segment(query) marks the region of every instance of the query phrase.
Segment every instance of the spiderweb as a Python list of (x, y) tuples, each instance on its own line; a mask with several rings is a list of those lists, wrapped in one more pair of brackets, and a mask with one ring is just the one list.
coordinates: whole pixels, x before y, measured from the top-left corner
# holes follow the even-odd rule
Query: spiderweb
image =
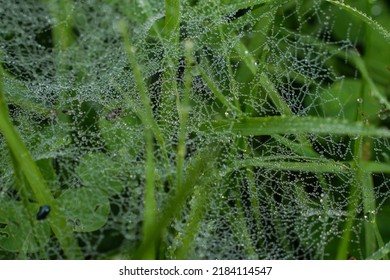
[[(340, 131), (317, 133), (303, 129), (294, 131), (282, 126), (282, 133), (243, 133), (235, 128), (235, 121), (251, 117), (314, 117), (361, 123), (375, 127), (388, 125), (388, 107), (384, 101), (389, 93), (389, 74), (383, 65), (372, 63), (375, 52), (364, 40), (384, 40), (360, 19), (331, 2), (318, 0), (300, 1), (181, 1), (179, 36), (175, 39), (165, 22), (165, 1), (144, 0), (66, 1), (10, 1), (0, 0), (0, 39), (1, 63), (4, 70), (4, 90), (13, 123), (31, 153), (72, 230), (84, 257), (91, 259), (144, 257), (135, 253), (145, 241), (154, 240), (154, 258), (223, 259), (316, 259), (346, 257), (366, 258), (390, 238), (387, 232), (378, 237), (383, 217), (389, 209), (389, 143), (387, 138)], [(30, 190), (23, 196), (18, 188), (11, 157), (4, 138), (0, 137), (0, 258), (59, 259), (67, 258), (47, 220), (38, 221), (31, 215), (40, 206)], [(124, 46), (123, 19), (127, 24), (126, 34), (130, 39), (150, 103), (150, 107), (163, 141), (153, 135), (153, 174), (156, 224), (164, 227), (145, 238), (145, 198), (148, 175), (146, 170), (148, 154), (145, 132), (149, 128), (142, 116), (145, 106), (137, 78)], [(358, 8), (375, 19), (385, 15), (389, 8), (379, 0)], [(182, 142), (180, 131), (184, 128), (183, 175), (178, 175), (181, 157), (178, 150)], [(190, 108), (183, 127), (183, 108)], [(180, 184), (189, 190), (180, 197)], [(197, 173), (197, 163), (206, 167)], [(189, 88), (187, 107), (183, 106)]]

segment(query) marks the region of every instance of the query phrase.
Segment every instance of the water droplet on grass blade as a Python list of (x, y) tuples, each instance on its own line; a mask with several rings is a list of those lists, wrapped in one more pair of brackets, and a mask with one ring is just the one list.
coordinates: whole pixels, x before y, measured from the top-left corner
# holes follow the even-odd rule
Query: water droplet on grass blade
[(386, 120), (388, 118), (389, 114), (389, 110), (386, 108), (384, 108), (380, 110), (377, 115), (380, 120)]

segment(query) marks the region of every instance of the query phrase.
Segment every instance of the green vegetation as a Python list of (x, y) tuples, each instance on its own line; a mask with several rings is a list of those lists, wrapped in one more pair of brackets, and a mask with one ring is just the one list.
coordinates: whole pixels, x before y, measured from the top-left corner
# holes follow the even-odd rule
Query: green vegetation
[[(0, 0), (0, 208), (0, 259), (349, 259), (388, 259), (390, 247), (390, 128), (390, 51), (390, 7), (386, 1), (280, 0), (213, 1), (199, 0), (118, 0), (90, 1), (64, 0), (19, 2)], [(51, 206), (48, 215), (37, 220), (38, 210), (45, 205)]]

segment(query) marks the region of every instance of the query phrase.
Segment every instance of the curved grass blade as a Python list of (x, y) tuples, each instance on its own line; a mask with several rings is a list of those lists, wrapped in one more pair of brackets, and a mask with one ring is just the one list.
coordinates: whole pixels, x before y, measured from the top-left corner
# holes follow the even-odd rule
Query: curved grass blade
[(358, 10), (340, 1), (330, 0), (325, 0), (328, 2), (343, 9), (348, 12), (354, 15), (363, 21), (371, 27), (371, 28), (379, 33), (390, 43), (390, 32), (388, 31), (383, 27), (365, 14)]

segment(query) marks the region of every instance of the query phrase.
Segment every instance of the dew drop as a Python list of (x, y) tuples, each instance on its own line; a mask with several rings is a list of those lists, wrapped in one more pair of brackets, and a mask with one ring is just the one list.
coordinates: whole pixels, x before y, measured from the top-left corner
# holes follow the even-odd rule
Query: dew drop
[(369, 211), (364, 214), (364, 218), (367, 222), (374, 223), (375, 221), (375, 211)]
[(371, 9), (371, 12), (372, 16), (379, 16), (382, 12), (382, 7), (379, 5), (373, 5)]
[(361, 104), (362, 102), (363, 104), (363, 98), (357, 98), (357, 102)]
[(380, 110), (377, 115), (380, 120), (385, 120), (387, 119), (389, 115), (389, 111), (385, 108), (381, 110)]
[(226, 118), (231, 118), (235, 117), (235, 112), (233, 110), (229, 109), (224, 112), (226, 113), (224, 113)]

